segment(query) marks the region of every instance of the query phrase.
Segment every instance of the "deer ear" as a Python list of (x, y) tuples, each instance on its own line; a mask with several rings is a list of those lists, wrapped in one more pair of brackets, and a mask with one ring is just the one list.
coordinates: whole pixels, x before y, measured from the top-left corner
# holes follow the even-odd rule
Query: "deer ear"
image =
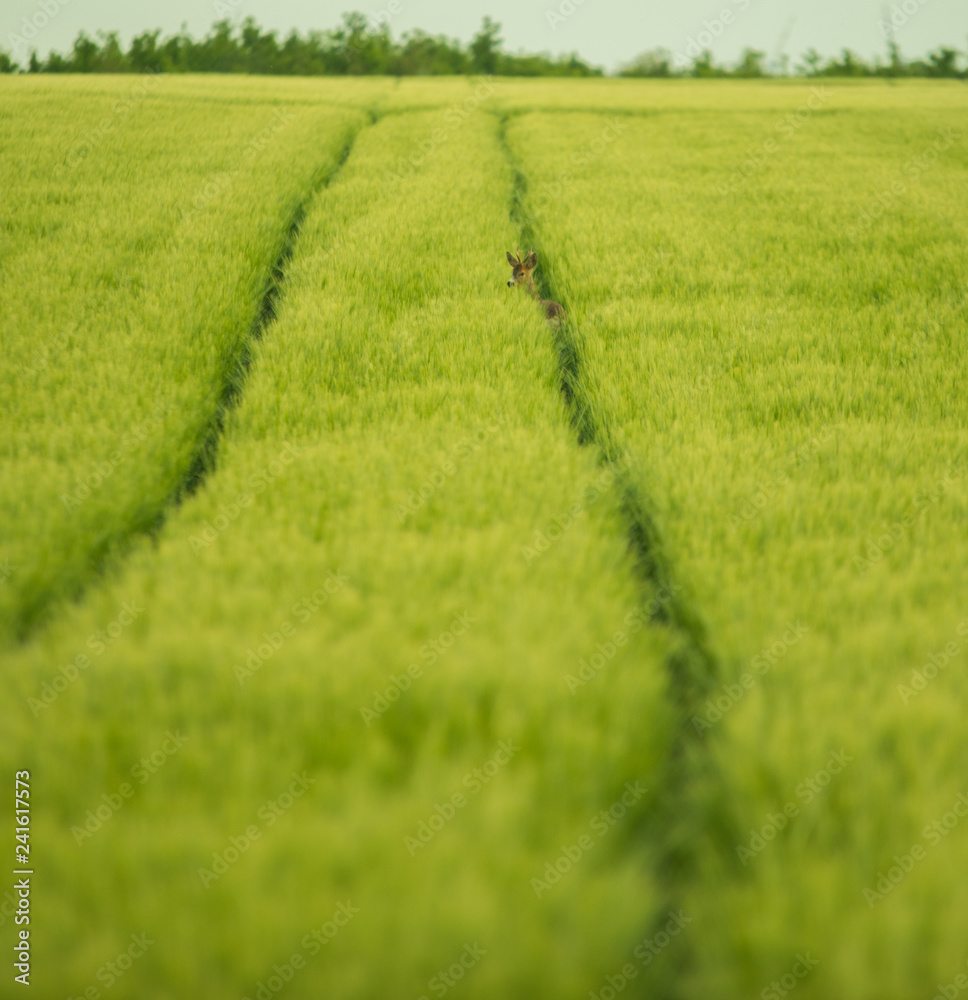
[(525, 267), (530, 270), (534, 269), (537, 265), (538, 259), (536, 254), (532, 249), (523, 262)]
[(509, 263), (512, 267), (520, 263), (520, 260), (513, 256), (510, 251), (506, 252), (507, 259)]

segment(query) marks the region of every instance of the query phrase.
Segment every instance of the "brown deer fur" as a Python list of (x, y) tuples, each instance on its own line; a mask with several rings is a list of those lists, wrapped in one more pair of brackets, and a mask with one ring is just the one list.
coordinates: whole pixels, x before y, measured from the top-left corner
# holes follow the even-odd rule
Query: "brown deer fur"
[(509, 250), (506, 254), (507, 259), (512, 268), (512, 277), (507, 283), (508, 287), (526, 287), (530, 295), (539, 300), (544, 309), (547, 322), (557, 325), (566, 319), (565, 311), (559, 303), (545, 299), (540, 299), (535, 290), (533, 273), (538, 263), (537, 255), (532, 248), (523, 260), (518, 250), (516, 257)]

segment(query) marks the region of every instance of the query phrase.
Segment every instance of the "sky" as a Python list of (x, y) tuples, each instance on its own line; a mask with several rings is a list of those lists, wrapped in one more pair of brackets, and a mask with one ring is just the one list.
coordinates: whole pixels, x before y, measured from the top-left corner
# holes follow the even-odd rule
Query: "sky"
[(968, 0), (744, 0), (440, 0), (393, 0), (392, 10), (389, 0), (166, 0), (2, 0), (0, 15), (0, 47), (22, 59), (26, 39), (43, 57), (51, 49), (67, 52), (79, 30), (118, 30), (125, 46), (133, 34), (158, 27), (167, 35), (184, 25), (198, 38), (229, 11), (233, 22), (251, 16), (264, 27), (286, 34), (294, 27), (302, 32), (337, 26), (344, 11), (357, 9), (374, 21), (382, 15), (395, 38), (415, 28), (469, 42), (486, 14), (501, 23), (505, 50), (558, 53), (576, 52), (587, 61), (611, 71), (646, 50), (661, 46), (685, 58), (708, 46), (718, 62), (734, 62), (746, 46), (761, 49), (773, 62), (785, 51), (793, 63), (811, 46), (827, 57), (847, 46), (867, 59), (887, 51), (885, 30), (893, 12), (896, 40), (906, 58), (921, 56), (942, 44), (964, 51), (968, 48)]

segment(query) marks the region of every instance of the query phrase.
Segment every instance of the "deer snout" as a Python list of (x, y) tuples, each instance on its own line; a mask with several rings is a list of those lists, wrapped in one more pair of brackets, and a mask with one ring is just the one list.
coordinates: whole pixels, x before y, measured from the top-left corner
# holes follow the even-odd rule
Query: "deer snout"
[(512, 277), (512, 279), (507, 280), (507, 287), (515, 287), (515, 282)]

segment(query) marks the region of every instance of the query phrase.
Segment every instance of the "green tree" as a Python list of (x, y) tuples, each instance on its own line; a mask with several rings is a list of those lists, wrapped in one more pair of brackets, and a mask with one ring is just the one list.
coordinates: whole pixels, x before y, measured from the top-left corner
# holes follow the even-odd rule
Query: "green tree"
[(72, 46), (73, 54), (71, 61), (73, 70), (80, 73), (95, 72), (97, 67), (99, 48), (96, 42), (83, 31), (80, 31)]
[(870, 75), (871, 71), (870, 67), (850, 49), (844, 48), (841, 52), (841, 58), (839, 62), (835, 59), (831, 59), (825, 66), (822, 72), (826, 75), (833, 76), (856, 77)]
[(671, 63), (672, 53), (663, 48), (657, 48), (642, 53), (619, 70), (619, 75), (627, 77), (653, 77), (660, 78), (672, 76), (674, 72)]
[(497, 69), (498, 58), (501, 50), (502, 40), (499, 36), (501, 25), (495, 22), (489, 17), (485, 16), (480, 30), (474, 37), (470, 45), (471, 63), (471, 68), (474, 73), (483, 74), (494, 74)]
[(765, 74), (763, 63), (766, 57), (764, 52), (746, 47), (743, 51), (740, 61), (732, 75), (739, 77), (750, 78), (763, 77)]
[(160, 72), (162, 68), (162, 53), (158, 46), (158, 41), (160, 34), (160, 28), (153, 31), (146, 31), (133, 37), (128, 50), (127, 57), (132, 69), (138, 72)]
[(929, 53), (928, 75), (932, 76), (952, 78), (958, 76), (957, 62), (959, 54), (957, 50), (942, 46), (934, 52)]
[(129, 71), (130, 65), (120, 45), (117, 31), (110, 32), (98, 31), (97, 33), (100, 43), (96, 56), (97, 72), (115, 73)]
[(894, 77), (899, 77), (905, 75), (905, 65), (896, 41), (892, 40), (888, 43), (888, 48), (889, 62), (886, 68), (886, 75)]
[(241, 54), (244, 59), (244, 64), (248, 73), (257, 73), (268, 74), (276, 71), (276, 64), (279, 54), (279, 48), (274, 32), (263, 33), (253, 17), (247, 17), (243, 22), (240, 41)]
[(720, 77), (726, 75), (723, 69), (715, 65), (711, 51), (707, 49), (694, 58), (691, 75), (701, 78), (716, 77)]
[(199, 43), (191, 46), (189, 63), (192, 70), (204, 72), (230, 72), (244, 68), (241, 63), (239, 47), (233, 35), (233, 28), (229, 20), (225, 19), (215, 22), (211, 33)]
[(809, 76), (818, 76), (821, 72), (822, 56), (812, 47), (802, 56), (802, 63), (796, 67), (797, 71)]

